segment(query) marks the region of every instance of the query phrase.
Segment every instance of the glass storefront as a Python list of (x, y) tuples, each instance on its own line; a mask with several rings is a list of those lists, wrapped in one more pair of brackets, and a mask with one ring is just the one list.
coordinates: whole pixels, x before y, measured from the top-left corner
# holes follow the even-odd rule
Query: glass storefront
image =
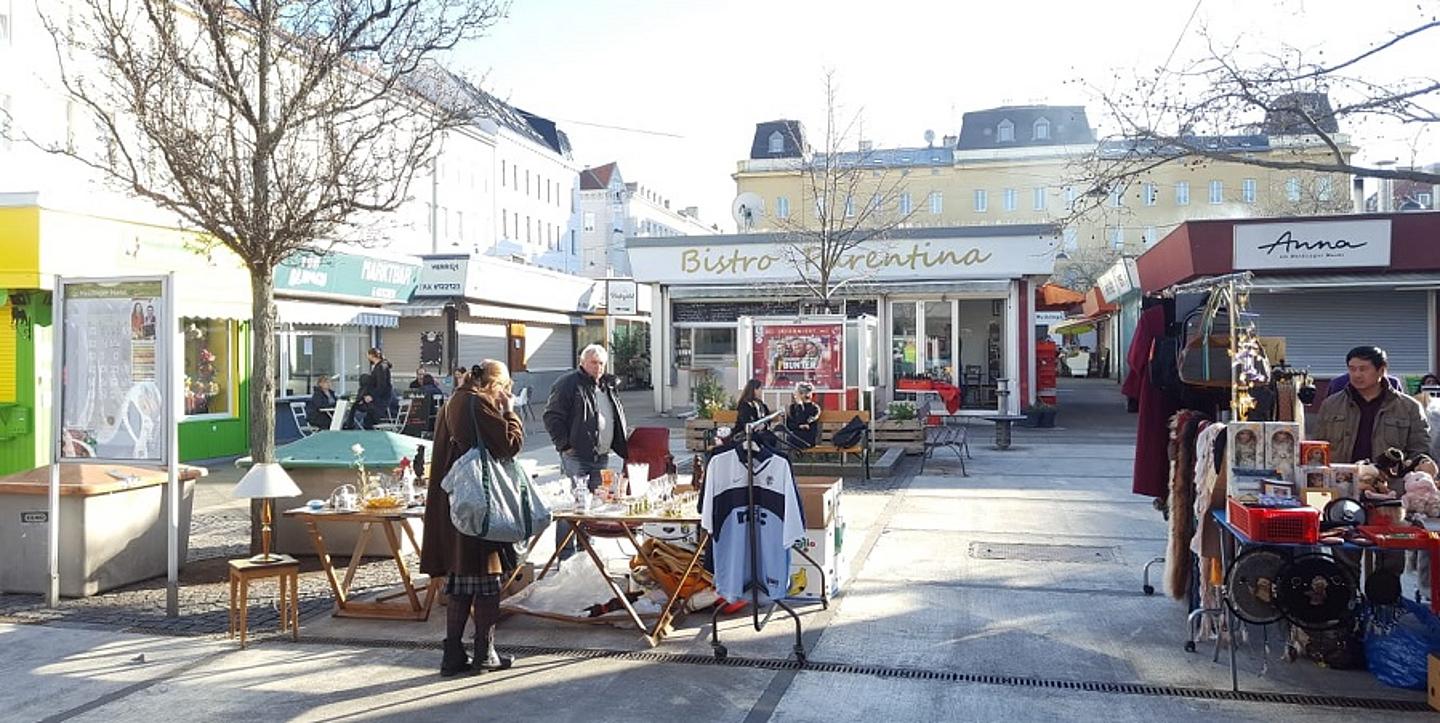
[(892, 304), (892, 337), (893, 378), (897, 380), (914, 377), (917, 372), (918, 348), (917, 339), (918, 329), (916, 311), (916, 302), (897, 302)]
[(336, 395), (352, 394), (358, 387), (359, 375), (369, 371), (369, 365), (365, 355), (371, 344), (371, 327), (347, 326), (295, 326), (278, 334), (280, 363), (277, 370), (277, 388), (281, 396), (309, 396), (320, 377), (331, 377)]
[(184, 331), (184, 407), (186, 416), (205, 415), (234, 416), (233, 391), (231, 381), (233, 360), (231, 346), (234, 322), (216, 319), (194, 318), (181, 318), (181, 327)]
[(919, 387), (929, 382), (944, 382), (961, 388), (961, 409), (993, 409), (997, 403), (996, 386), (999, 379), (1005, 378), (1006, 359), (1005, 310), (1004, 299), (979, 299), (904, 301), (891, 302), (892, 371), (897, 399), (915, 395), (916, 382), (901, 384), (906, 380), (918, 380)]

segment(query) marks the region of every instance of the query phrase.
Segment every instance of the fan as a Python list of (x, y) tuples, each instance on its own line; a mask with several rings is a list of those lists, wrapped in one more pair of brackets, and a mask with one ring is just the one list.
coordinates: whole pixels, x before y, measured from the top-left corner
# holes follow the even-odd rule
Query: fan
[(1275, 605), (1275, 584), (1281, 569), (1286, 565), (1287, 559), (1276, 551), (1263, 548), (1254, 548), (1243, 553), (1236, 558), (1227, 572), (1225, 600), (1234, 614), (1247, 623), (1263, 625), (1272, 623), (1282, 619), (1282, 613)]
[(1307, 630), (1322, 630), (1334, 628), (1353, 616), (1358, 602), (1357, 587), (1354, 576), (1333, 558), (1323, 554), (1314, 553), (1297, 556), (1280, 570), (1276, 592), (1277, 606), (1290, 623)]
[(1322, 528), (1328, 528), (1346, 526), (1358, 526), (1365, 525), (1367, 520), (1366, 511), (1360, 502), (1351, 498), (1344, 497), (1333, 500), (1325, 506), (1322, 516)]

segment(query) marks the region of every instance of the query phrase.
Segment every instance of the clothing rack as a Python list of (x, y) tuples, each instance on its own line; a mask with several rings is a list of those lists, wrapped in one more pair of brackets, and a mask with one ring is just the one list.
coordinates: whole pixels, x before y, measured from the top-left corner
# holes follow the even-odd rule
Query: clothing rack
[(1218, 288), (1231, 286), (1233, 284), (1238, 286), (1249, 285), (1253, 279), (1253, 273), (1247, 270), (1194, 281), (1175, 284), (1160, 291), (1158, 295), (1162, 297), (1173, 297), (1180, 294), (1205, 292)]
[[(737, 445), (737, 449), (745, 452), (747, 496), (747, 511), (750, 522), (747, 526), (747, 547), (750, 566), (750, 578), (747, 584), (751, 595), (752, 626), (756, 632), (762, 631), (769, 621), (777, 606), (788, 614), (794, 622), (795, 629), (794, 652), (797, 662), (803, 665), (807, 658), (802, 636), (802, 624), (796, 611), (782, 600), (772, 600), (762, 619), (760, 611), (760, 595), (762, 581), (756, 579), (759, 566), (759, 527), (754, 522), (756, 518), (754, 453), (758, 450), (758, 445), (753, 440), (754, 432), (768, 428), (773, 421), (784, 415), (777, 411), (744, 425), (743, 429), (732, 436)], [(712, 635), (711, 645), (716, 659), (725, 659), (728, 654), (727, 648), (720, 642), (718, 632), (718, 619), (722, 606), (716, 605), (712, 613), (711, 625)], [(827, 583), (822, 571), (821, 584), (823, 591)], [(800, 551), (803, 556), (810, 559), (804, 552)]]

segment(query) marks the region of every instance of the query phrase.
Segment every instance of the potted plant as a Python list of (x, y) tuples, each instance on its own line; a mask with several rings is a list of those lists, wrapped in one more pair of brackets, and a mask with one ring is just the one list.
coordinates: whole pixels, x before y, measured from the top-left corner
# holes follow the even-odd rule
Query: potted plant
[(1030, 427), (1043, 428), (1053, 428), (1058, 407), (1047, 403), (1042, 402), (1028, 406), (1021, 411), (1027, 416), (1026, 425)]
[(1025, 426), (1034, 428), (1040, 426), (1040, 422), (1042, 411), (1039, 405), (1027, 405), (1021, 411), (1026, 417)]
[(886, 418), (895, 421), (902, 421), (914, 419), (917, 411), (914, 403), (907, 401), (893, 401), (887, 407), (886, 414)]

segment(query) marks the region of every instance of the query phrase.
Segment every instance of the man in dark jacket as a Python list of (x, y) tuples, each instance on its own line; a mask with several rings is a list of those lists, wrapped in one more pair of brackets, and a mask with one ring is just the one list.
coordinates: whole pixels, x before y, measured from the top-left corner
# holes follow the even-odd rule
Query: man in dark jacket
[[(609, 465), (610, 452), (615, 452), (623, 460), (627, 455), (626, 440), (627, 428), (620, 398), (614, 387), (614, 378), (604, 373), (609, 354), (603, 346), (592, 344), (581, 351), (578, 369), (563, 376), (552, 385), (543, 418), (544, 426), (560, 456), (561, 473), (568, 479), (588, 476), (587, 485), (592, 492), (601, 484), (602, 473)], [(569, 526), (561, 521), (556, 527), (556, 545), (561, 544), (569, 532)], [(569, 557), (575, 549), (573, 544), (561, 553), (562, 559)]]
[(560, 456), (562, 473), (568, 477), (589, 476), (589, 486), (592, 491), (601, 483), (601, 471), (608, 467), (612, 450), (623, 460), (627, 455), (626, 440), (627, 428), (621, 401), (614, 387), (614, 377), (604, 373), (609, 354), (601, 345), (589, 345), (581, 352), (579, 368), (561, 377), (552, 386), (543, 418), (545, 428)]

